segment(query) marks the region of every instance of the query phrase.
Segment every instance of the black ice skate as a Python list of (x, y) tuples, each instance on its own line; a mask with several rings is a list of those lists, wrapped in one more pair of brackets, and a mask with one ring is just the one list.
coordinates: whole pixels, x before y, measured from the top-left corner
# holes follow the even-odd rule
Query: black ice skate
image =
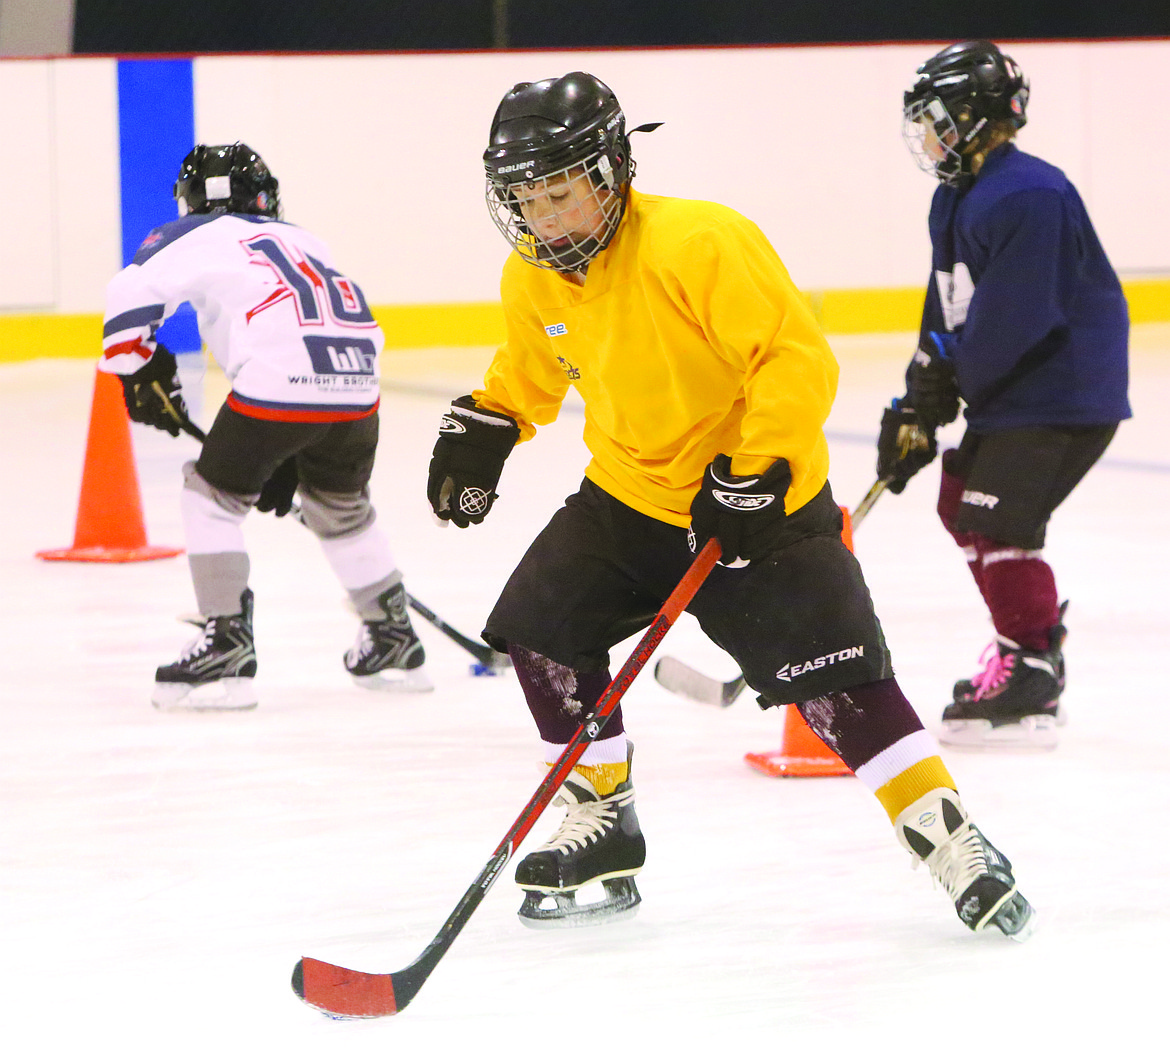
[(992, 924), (1013, 940), (1024, 941), (1031, 933), (1035, 918), (1034, 909), (1017, 890), (1009, 860), (994, 847), (970, 821), (956, 793), (948, 788), (939, 788), (928, 793), (902, 812), (895, 823), (898, 840), (915, 857), (915, 866), (921, 859), (926, 862), (932, 876), (950, 896), (960, 919), (972, 930), (978, 932)]
[(406, 607), (406, 593), (402, 584), (398, 583), (377, 597), (378, 606), (386, 613), (386, 619), (363, 622), (354, 645), (345, 655), (345, 666), (357, 684), (367, 689), (406, 692), (423, 692), (433, 690), (433, 684), (422, 668), (425, 661), (424, 647), (414, 633)]
[(244, 710), (254, 708), (257, 704), (253, 681), (257, 671), (252, 625), (253, 593), (247, 588), (241, 596), (240, 614), (211, 617), (203, 623), (201, 634), (184, 649), (177, 662), (157, 668), (152, 701), (154, 707), (163, 710)]
[[(984, 654), (985, 668), (973, 678), (956, 682), (953, 692), (953, 702), (944, 709), (940, 741), (951, 746), (974, 748), (1019, 747), (1052, 750), (1057, 744), (1056, 728), (1066, 722), (1058, 701), (1065, 685), (1065, 663), (1062, 650), (1066, 629), (1061, 621), (1050, 632), (1050, 646), (1045, 652), (1026, 649), (1000, 635)], [(1060, 608), (1062, 620), (1068, 605), (1066, 601)]]
[[(527, 892), (518, 913), (523, 924), (537, 928), (585, 925), (632, 917), (641, 901), (634, 879), (645, 862), (645, 843), (634, 808), (634, 790), (630, 776), (603, 798), (581, 772), (572, 770), (553, 803), (567, 805), (567, 814), (557, 832), (546, 844), (520, 861), (515, 872), (515, 882)], [(589, 883), (601, 883), (603, 899), (579, 904), (576, 892)], [(632, 761), (632, 745), (626, 756)]]

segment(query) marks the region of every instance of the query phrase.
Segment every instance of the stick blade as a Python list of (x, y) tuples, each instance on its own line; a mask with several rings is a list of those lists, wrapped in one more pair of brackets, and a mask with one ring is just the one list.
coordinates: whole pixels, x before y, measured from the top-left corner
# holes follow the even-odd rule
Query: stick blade
[(305, 956), (295, 967), (291, 984), (296, 995), (309, 1005), (332, 1017), (343, 1018), (377, 1018), (397, 1014), (401, 1008), (396, 999), (393, 974), (371, 974), (334, 965)]
[[(658, 661), (655, 668), (655, 678), (663, 687), (672, 692), (706, 704), (721, 707), (729, 705), (739, 693), (736, 689), (733, 694), (728, 690), (731, 686), (701, 673), (680, 660), (670, 656), (665, 656)], [(738, 685), (738, 679), (731, 684)]]

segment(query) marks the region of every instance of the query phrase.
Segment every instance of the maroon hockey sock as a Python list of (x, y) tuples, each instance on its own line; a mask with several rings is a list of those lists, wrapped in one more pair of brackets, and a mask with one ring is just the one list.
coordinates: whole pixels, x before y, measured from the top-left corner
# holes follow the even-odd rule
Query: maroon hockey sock
[(997, 633), (1030, 650), (1047, 651), (1050, 643), (1050, 631), (1059, 621), (1059, 609), (1056, 585), (1051, 567), (1035, 552), (1007, 546), (977, 535), (977, 541), (986, 599)]
[[(585, 672), (577, 671), (521, 647), (510, 645), (509, 651), (516, 674), (542, 739), (546, 743), (568, 743), (578, 731), (586, 715), (592, 711), (611, 680), (609, 671)], [(612, 738), (625, 732), (620, 703), (606, 722), (598, 741)]]
[(1035, 551), (1023, 550), (975, 533), (956, 530), (955, 522), (965, 484), (961, 478), (947, 472), (945, 455), (937, 509), (943, 525), (968, 557), (968, 566), (991, 615), (997, 633), (1030, 650), (1046, 651), (1049, 647), (1050, 631), (1059, 621), (1058, 598), (1052, 569)]
[(854, 771), (905, 736), (924, 728), (921, 721), (893, 677), (850, 688), (798, 704), (798, 708), (812, 730)]

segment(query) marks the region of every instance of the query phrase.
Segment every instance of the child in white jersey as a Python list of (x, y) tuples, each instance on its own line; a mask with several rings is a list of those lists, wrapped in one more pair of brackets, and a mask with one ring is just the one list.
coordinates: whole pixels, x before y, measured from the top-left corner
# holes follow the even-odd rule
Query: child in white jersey
[(301, 518), (319, 539), (324, 553), (363, 621), (356, 644), (345, 656), (346, 670), (364, 687), (427, 691), (423, 649), (410, 624), (401, 573), (375, 520), (368, 489), (378, 439), (378, 363), (383, 337), (358, 285), (335, 268), (327, 246), (308, 232), (281, 220), (278, 183), (256, 152), (238, 143), (195, 147), (183, 162), (174, 190), (181, 217), (150, 232), (132, 262), (108, 284), (101, 369), (120, 376), (131, 419), (171, 432), (194, 429), (185, 412), (173, 355), (153, 338), (158, 327), (185, 301), (192, 303), (206, 344), (231, 383), (231, 391), (206, 437), (199, 459), (185, 465), (182, 510), (189, 564), (204, 630), (175, 663), (159, 667), (152, 699), (156, 708), (247, 709), (257, 705), (253, 682), (257, 668), (252, 628), (253, 593), (248, 587), (250, 563), (240, 526), (251, 507), (286, 514), (299, 490)]

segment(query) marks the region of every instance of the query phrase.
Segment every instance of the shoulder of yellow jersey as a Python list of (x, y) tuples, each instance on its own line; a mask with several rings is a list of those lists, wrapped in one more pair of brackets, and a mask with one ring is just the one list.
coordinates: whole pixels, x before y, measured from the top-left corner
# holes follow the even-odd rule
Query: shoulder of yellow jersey
[(642, 236), (656, 249), (668, 249), (705, 234), (725, 234), (731, 237), (763, 239), (763, 234), (755, 223), (730, 207), (711, 201), (644, 194), (631, 189), (629, 207), (630, 216), (642, 230)]

